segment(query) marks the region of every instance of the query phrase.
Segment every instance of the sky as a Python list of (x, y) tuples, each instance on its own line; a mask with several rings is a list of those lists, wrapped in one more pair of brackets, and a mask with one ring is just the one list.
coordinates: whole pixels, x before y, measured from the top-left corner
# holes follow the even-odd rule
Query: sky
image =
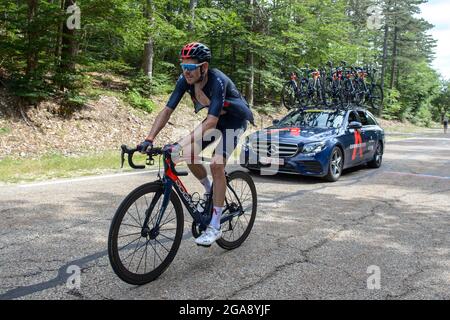
[(421, 5), (421, 12), (420, 16), (435, 26), (429, 33), (437, 40), (436, 54), (436, 58), (433, 63), (433, 67), (446, 79), (450, 80), (450, 0), (429, 0), (429, 2)]

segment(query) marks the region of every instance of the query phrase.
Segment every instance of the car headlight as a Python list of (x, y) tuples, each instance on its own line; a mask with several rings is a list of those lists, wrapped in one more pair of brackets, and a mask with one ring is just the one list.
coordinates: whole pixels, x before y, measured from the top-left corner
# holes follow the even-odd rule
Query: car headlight
[(322, 151), (326, 147), (326, 143), (324, 142), (314, 142), (316, 143), (311, 143), (304, 145), (303, 150), (302, 148), (302, 153), (318, 153)]

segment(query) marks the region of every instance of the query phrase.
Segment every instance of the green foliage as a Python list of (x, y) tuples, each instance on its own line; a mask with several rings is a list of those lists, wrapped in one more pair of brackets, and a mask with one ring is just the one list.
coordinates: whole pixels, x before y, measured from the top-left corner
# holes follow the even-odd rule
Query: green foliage
[(138, 108), (150, 113), (155, 109), (155, 105), (154, 102), (147, 98), (141, 96), (141, 95), (138, 91), (134, 90), (131, 90), (127, 93), (126, 98), (127, 102), (132, 106), (136, 108)]
[(82, 107), (86, 104), (88, 100), (86, 96), (82, 96), (75, 92), (70, 92), (69, 90), (63, 97), (62, 104), (67, 107), (68, 107), (72, 110), (77, 109)]
[(11, 132), (11, 129), (8, 127), (0, 127), (0, 135), (7, 134)]
[(402, 121), (405, 120), (405, 116), (406, 108), (405, 109), (400, 101), (400, 93), (397, 89), (393, 89), (391, 90), (386, 90), (385, 95), (385, 99), (384, 101), (385, 105), (384, 118), (388, 119), (389, 120), (398, 120)]
[[(114, 86), (114, 81), (105, 80), (104, 90), (115, 90), (133, 106), (149, 111), (155, 108), (149, 96), (170, 93), (179, 74), (179, 50), (184, 43), (200, 40), (212, 49), (213, 56), (211, 67), (220, 69), (231, 77), (243, 94), (254, 96), (254, 105), (261, 105), (261, 111), (270, 113), (269, 105), (278, 109), (281, 89), (289, 71), (306, 65), (321, 66), (330, 60), (336, 63), (345, 59), (349, 64), (385, 66), (385, 118), (406, 119), (425, 125), (439, 120), (446, 111), (448, 90), (444, 90), (435, 71), (430, 66), (435, 43), (428, 33), (431, 25), (417, 17), (418, 8), (425, 0), (392, 1), (388, 0), (257, 0), (252, 7), (249, 1), (198, 1), (193, 21), (189, 0), (174, 1), (158, 0), (85, 0), (78, 3), (81, 10), (81, 28), (68, 37), (74, 50), (68, 61), (61, 52), (61, 30), (67, 16), (61, 8), (62, 1), (36, 1), (35, 15), (30, 15), (31, 1), (0, 0), (0, 71), (6, 70), (8, 86), (14, 94), (32, 102), (47, 98), (62, 97), (65, 104), (74, 108), (84, 105), (86, 98), (79, 92), (95, 90), (85, 72), (93, 72), (120, 75), (126, 78), (124, 88)], [(367, 8), (376, 3), (380, 4), (386, 17), (385, 22), (388, 32), (385, 40), (384, 28), (370, 31), (367, 27)], [(153, 74), (151, 79), (141, 72), (145, 43), (153, 42)], [(254, 92), (249, 92), (248, 84), (253, 73)], [(385, 62), (382, 58), (384, 39), (388, 56)]]

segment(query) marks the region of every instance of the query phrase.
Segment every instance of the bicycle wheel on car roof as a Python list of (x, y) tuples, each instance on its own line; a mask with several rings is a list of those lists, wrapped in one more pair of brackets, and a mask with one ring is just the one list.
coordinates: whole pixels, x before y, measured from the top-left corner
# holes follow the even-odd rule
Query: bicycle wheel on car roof
[(292, 81), (289, 81), (285, 83), (283, 87), (281, 96), (283, 105), (289, 110), (293, 109), (297, 104), (297, 87), (296, 83)]

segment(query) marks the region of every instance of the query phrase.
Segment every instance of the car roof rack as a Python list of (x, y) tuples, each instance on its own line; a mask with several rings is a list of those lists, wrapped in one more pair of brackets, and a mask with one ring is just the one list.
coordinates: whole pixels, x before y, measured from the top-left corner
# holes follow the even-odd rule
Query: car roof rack
[(341, 106), (337, 105), (333, 106), (299, 106), (296, 108), (300, 111), (317, 110), (330, 110), (334, 111), (343, 110), (347, 111), (350, 110), (365, 110), (369, 109), (367, 107), (355, 104), (347, 104), (349, 105)]

